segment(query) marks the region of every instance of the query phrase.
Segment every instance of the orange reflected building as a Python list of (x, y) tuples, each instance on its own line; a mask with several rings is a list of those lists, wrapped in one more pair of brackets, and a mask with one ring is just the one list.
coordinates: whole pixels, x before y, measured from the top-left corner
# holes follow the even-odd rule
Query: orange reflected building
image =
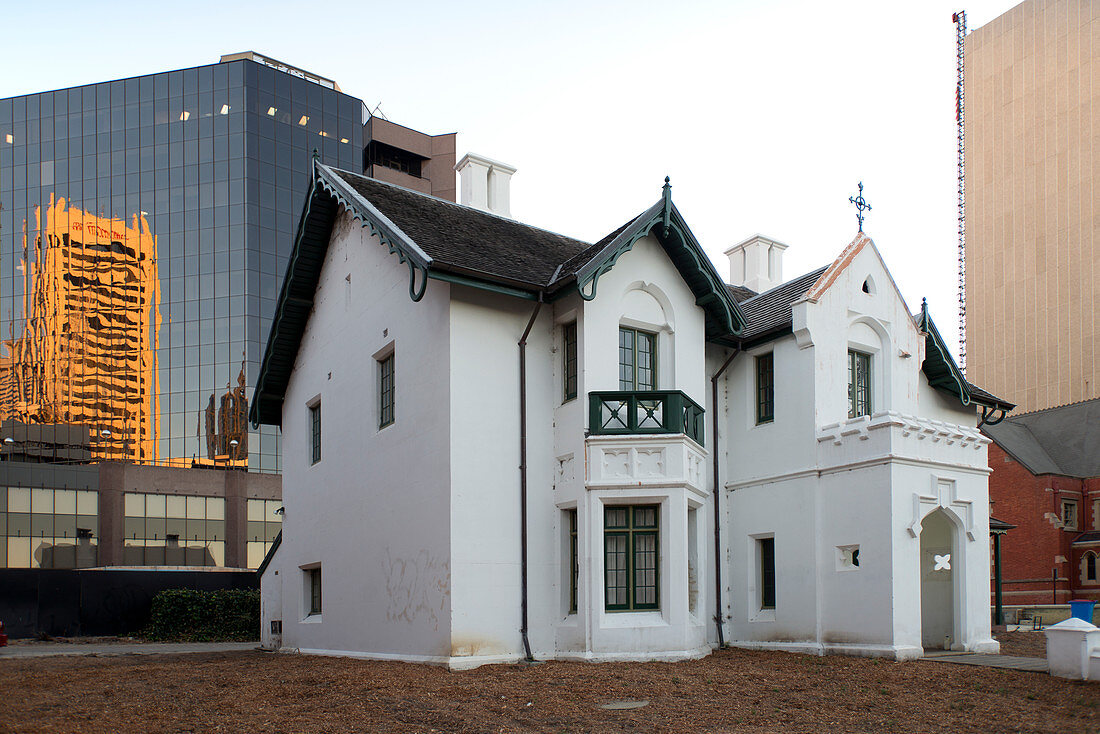
[[(158, 456), (159, 396), (158, 357), (161, 295), (157, 258), (157, 241), (144, 216), (134, 216), (132, 222), (93, 215), (51, 197), (43, 222), (41, 207), (35, 209), (35, 233), (24, 234), (21, 267), (23, 319), (11, 319), (22, 326), (22, 333), (4, 341), (5, 353), (0, 356), (0, 418), (24, 425), (46, 424), (86, 428), (91, 459), (153, 463)], [(54, 453), (73, 447), (52, 446)]]

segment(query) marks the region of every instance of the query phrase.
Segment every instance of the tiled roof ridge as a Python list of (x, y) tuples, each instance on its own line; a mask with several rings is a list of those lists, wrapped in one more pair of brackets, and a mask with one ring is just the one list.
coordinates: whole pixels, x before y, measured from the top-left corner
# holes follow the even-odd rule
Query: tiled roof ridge
[(566, 235), (515, 219), (467, 205), (454, 202), (421, 192), (396, 184), (344, 169), (328, 166), (335, 172), (342, 174), (346, 173), (384, 186), (397, 189), (449, 206), (460, 208), (478, 214), (497, 219), (577, 243), (587, 248), (593, 244), (577, 238)]

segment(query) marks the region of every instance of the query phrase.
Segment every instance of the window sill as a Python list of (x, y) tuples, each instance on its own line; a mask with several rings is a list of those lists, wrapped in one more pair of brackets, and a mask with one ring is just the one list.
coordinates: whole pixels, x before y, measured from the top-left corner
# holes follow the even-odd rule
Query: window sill
[(322, 623), (322, 613), (317, 613), (315, 614), (309, 614), (299, 622), (305, 624), (318, 624)]
[(604, 610), (602, 615), (601, 626), (606, 628), (660, 627), (669, 625), (659, 610), (646, 611), (624, 611)]

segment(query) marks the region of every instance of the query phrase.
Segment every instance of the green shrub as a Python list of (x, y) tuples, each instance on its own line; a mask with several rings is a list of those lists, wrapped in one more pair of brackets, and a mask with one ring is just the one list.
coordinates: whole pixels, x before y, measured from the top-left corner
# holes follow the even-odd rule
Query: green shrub
[(149, 623), (143, 634), (149, 639), (179, 641), (250, 641), (259, 639), (260, 625), (260, 591), (253, 589), (230, 589), (207, 591), (184, 589), (159, 591), (153, 599)]

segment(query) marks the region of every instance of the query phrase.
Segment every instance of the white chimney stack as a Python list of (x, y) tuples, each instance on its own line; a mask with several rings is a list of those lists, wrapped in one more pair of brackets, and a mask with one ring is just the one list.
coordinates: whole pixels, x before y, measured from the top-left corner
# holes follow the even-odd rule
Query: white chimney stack
[(724, 252), (730, 260), (730, 285), (744, 286), (758, 293), (771, 289), (783, 282), (782, 269), (783, 251), (787, 249), (788, 245), (757, 234), (733, 246)]
[(455, 167), (460, 177), (460, 203), (469, 206), (505, 217), (510, 217), (510, 179), (517, 169), (507, 164), (473, 153), (466, 153)]

